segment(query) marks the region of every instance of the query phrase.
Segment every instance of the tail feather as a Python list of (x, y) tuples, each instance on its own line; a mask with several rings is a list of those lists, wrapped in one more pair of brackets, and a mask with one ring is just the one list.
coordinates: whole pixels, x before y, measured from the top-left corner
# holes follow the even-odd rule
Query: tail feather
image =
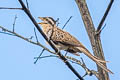
[(102, 63), (105, 63), (109, 61), (106, 61), (102, 60), (97, 57), (92, 55), (85, 47), (77, 47), (78, 49), (91, 59), (104, 70), (107, 72), (109, 72), (113, 74), (113, 72), (106, 68)]
[(97, 61), (96, 64), (97, 62), (97, 66), (98, 65), (104, 70), (107, 72), (111, 72), (109, 73), (113, 74), (113, 72), (105, 67), (103, 64)]
[(92, 57), (96, 58), (96, 60), (102, 63), (106, 63), (110, 61), (106, 61), (102, 60), (99, 58), (95, 56)]

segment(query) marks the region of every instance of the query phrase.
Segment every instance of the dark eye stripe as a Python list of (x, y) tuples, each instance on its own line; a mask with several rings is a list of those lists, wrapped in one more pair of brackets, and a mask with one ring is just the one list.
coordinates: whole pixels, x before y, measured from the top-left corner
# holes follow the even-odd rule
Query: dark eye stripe
[(50, 18), (52, 22), (55, 23), (57, 22), (51, 17), (48, 17), (49, 20)]
[(49, 17), (45, 18), (45, 19), (49, 24), (54, 25), (56, 24), (56, 22), (53, 18)]

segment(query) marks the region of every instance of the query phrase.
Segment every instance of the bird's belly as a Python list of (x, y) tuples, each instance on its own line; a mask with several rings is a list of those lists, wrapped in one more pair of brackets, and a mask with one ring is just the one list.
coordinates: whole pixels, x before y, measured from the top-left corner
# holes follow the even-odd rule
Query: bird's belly
[(60, 43), (59, 43), (55, 46), (60, 50), (66, 50), (70, 47), (68, 46), (66, 46)]

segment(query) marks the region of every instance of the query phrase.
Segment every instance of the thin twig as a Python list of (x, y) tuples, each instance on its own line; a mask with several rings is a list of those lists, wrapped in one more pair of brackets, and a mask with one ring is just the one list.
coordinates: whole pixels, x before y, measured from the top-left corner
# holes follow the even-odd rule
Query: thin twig
[(59, 20), (59, 18), (57, 18), (56, 23), (57, 27), (60, 23), (58, 22)]
[(30, 36), (30, 38), (27, 38), (31, 40), (32, 40), (34, 36)]
[(35, 65), (36, 63), (37, 62), (39, 58), (45, 50), (44, 48), (39, 55), (38, 58), (37, 57), (34, 63)]
[(101, 28), (109, 12), (111, 8), (114, 1), (115, 0), (111, 0), (104, 14), (104, 15), (101, 20), (98, 26), (97, 31), (98, 33)]
[(105, 24), (100, 31), (104, 31), (103, 30), (106, 26), (106, 24)]
[(91, 70), (87, 68), (85, 64), (83, 59), (81, 58), (83, 64), (82, 65), (86, 72), (86, 74), (82, 77), (86, 77), (84, 76), (88, 75), (92, 76), (92, 74)]
[[(4, 32), (0, 32), (2, 33), (14, 36), (18, 37), (26, 41), (36, 45), (40, 46), (46, 50), (51, 53), (56, 54), (56, 53), (50, 50), (44, 46), (40, 43), (35, 42), (29, 39), (24, 37), (17, 33), (9, 30), (1, 26), (0, 27), (3, 31), (6, 31)], [(9, 33), (6, 33), (7, 32)]]
[(54, 22), (58, 22), (59, 20), (59, 18), (56, 18), (58, 19)]
[(0, 32), (0, 33), (9, 35), (16, 36), (13, 34), (1, 31)]
[(63, 30), (65, 27), (72, 17), (71, 15), (70, 17), (67, 21), (62, 28)]
[(88, 68), (87, 67), (84, 62), (82, 58), (81, 57), (82, 62), (79, 60), (78, 60), (75, 58), (68, 56), (64, 56), (68, 59), (70, 59), (70, 62), (80, 65), (86, 72), (86, 73), (83, 77), (87, 75), (91, 76), (92, 75), (94, 74), (98, 79), (99, 74), (98, 76), (98, 74), (95, 70), (91, 70)]
[(4, 7), (0, 7), (0, 9), (9, 9), (18, 10), (16, 9), (20, 10), (24, 10), (21, 8), (10, 8)]
[(39, 42), (37, 36), (35, 28), (34, 27), (35, 38), (36, 36), (36, 41)]
[(13, 33), (15, 30), (15, 22), (16, 24), (17, 15), (15, 15), (13, 26)]
[(36, 57), (33, 58), (35, 59), (39, 59), (51, 57), (58, 57), (60, 56), (52, 55), (48, 55), (48, 56)]
[(29, 10), (29, 7), (28, 0), (26, 0), (27, 7)]
[(106, 26), (106, 23), (100, 30), (96, 32), (97, 37), (103, 30)]

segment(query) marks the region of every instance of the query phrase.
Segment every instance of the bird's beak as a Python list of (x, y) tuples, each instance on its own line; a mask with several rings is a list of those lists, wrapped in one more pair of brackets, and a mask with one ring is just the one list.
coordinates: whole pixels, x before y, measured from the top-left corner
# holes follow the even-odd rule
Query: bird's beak
[[(43, 21), (45, 19), (42, 17), (37, 17)], [(39, 22), (41, 23), (37, 23), (39, 24), (43, 24), (43, 22)]]
[(42, 22), (38, 23), (38, 24), (42, 24), (40, 23)]
[(41, 23), (37, 23), (39, 24), (43, 24), (43, 22), (39, 22)]
[(43, 21), (44, 21), (44, 18), (42, 17), (37, 17), (40, 19)]
[(44, 22), (37, 23), (40, 24), (45, 24), (46, 23), (45, 19), (46, 21), (45, 17), (37, 17), (43, 21)]

